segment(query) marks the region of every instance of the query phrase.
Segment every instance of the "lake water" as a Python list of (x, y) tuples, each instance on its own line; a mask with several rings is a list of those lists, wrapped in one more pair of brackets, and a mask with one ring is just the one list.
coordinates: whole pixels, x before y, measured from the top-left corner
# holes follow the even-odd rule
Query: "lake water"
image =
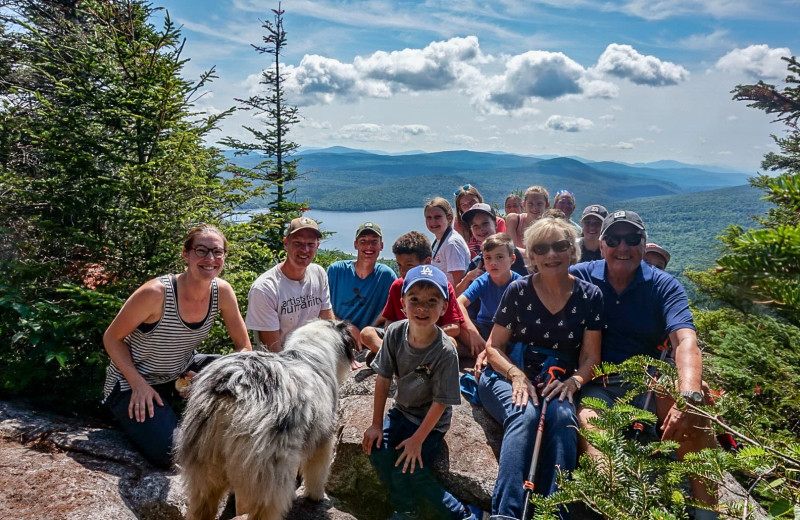
[(359, 212), (349, 212), (310, 210), (304, 214), (317, 221), (323, 232), (336, 232), (332, 236), (325, 238), (321, 243), (320, 247), (324, 249), (338, 249), (346, 253), (356, 255), (353, 246), (355, 232), (362, 223), (369, 221), (376, 223), (382, 228), (384, 247), (380, 258), (394, 259), (391, 248), (396, 239), (400, 236), (410, 231), (415, 230), (423, 233), (432, 241), (434, 236), (426, 229), (423, 208), (412, 208)]

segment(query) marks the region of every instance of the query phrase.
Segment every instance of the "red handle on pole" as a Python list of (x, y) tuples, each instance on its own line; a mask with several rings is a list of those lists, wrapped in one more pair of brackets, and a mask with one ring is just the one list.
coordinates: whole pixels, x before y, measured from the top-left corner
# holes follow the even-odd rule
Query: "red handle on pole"
[(550, 378), (546, 383), (547, 386), (555, 377), (557, 376), (553, 373), (557, 371), (564, 375), (566, 374), (566, 370), (563, 368), (556, 365), (549, 367), (547, 374), (551, 377)]

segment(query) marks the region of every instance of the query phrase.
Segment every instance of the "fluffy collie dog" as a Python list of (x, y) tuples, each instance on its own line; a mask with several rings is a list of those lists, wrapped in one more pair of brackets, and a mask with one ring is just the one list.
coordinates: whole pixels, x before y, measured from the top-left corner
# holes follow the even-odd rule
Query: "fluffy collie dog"
[(322, 501), (334, 446), (338, 399), (338, 385), (350, 372), (356, 344), (348, 329), (348, 323), (316, 320), (299, 328), (288, 337), (282, 353), (257, 351), (231, 354), (211, 363), (194, 379), (176, 443), (175, 459), (183, 477), (188, 501), (187, 520), (215, 520), (221, 499), (231, 490), (236, 494), (237, 514), (248, 513), (249, 520), (280, 520), (290, 510), (294, 496), (297, 472), (303, 476), (306, 497)]

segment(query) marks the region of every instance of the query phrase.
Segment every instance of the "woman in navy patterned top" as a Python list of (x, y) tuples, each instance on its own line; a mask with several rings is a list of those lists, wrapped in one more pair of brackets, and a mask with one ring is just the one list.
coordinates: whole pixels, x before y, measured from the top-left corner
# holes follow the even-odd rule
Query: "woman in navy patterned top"
[[(568, 267), (577, 261), (576, 228), (562, 219), (544, 217), (525, 231), (526, 251), (536, 274), (514, 281), (505, 292), (494, 318), (495, 322), (485, 348), (489, 365), (480, 379), (478, 389), (482, 403), (492, 416), (505, 427), (499, 462), (499, 470), (492, 502), (492, 514), (520, 519), (523, 509), (524, 492), (522, 484), (528, 475), (539, 418), (541, 398), (548, 400), (541, 456), (541, 467), (534, 489), (545, 495), (555, 493), (557, 469), (568, 471), (574, 469), (577, 461), (577, 422), (572, 396), (591, 378), (594, 365), (600, 362), (603, 296), (596, 286), (568, 274)], [(565, 376), (541, 389), (541, 396), (537, 396), (534, 382), (545, 366), (555, 362), (567, 371)], [(563, 507), (559, 512), (561, 519), (569, 518), (569, 513)]]

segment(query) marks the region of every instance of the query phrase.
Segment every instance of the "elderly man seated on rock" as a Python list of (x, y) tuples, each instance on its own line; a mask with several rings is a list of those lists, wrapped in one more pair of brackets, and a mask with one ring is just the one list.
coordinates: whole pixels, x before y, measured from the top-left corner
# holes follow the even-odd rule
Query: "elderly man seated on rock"
[[(602, 362), (619, 363), (635, 355), (647, 355), (658, 356), (657, 346), (662, 344), (667, 336), (673, 348), (676, 367), (678, 372), (680, 395), (691, 404), (703, 404), (702, 361), (691, 313), (685, 291), (679, 281), (671, 275), (644, 262), (645, 246), (647, 237), (643, 221), (636, 212), (620, 210), (611, 213), (603, 220), (600, 236), (603, 260), (581, 263), (569, 268), (572, 274), (599, 287), (603, 294), (605, 328), (602, 337)], [(662, 440), (674, 440), (680, 444), (676, 454), (681, 460), (688, 453), (714, 447), (715, 441), (707, 420), (697, 415), (681, 410), (671, 398), (658, 398), (656, 402), (656, 412), (662, 432)], [(595, 397), (603, 400), (610, 406), (627, 392), (626, 386), (618, 381), (597, 379), (582, 386), (582, 397)], [(712, 508), (716, 505), (716, 496), (701, 480), (692, 480), (691, 485), (695, 498)], [(597, 415), (594, 410), (583, 408), (577, 412), (582, 427), (590, 427), (589, 420)], [(718, 518), (713, 511), (698, 508), (695, 518), (701, 520)], [(600, 455), (592, 446), (583, 446), (590, 455)]]

